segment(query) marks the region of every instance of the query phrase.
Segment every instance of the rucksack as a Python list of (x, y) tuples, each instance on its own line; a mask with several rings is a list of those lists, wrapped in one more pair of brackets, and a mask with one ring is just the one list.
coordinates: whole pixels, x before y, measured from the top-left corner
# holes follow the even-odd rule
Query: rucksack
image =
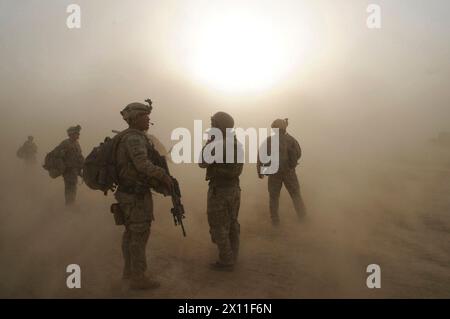
[(106, 195), (109, 190), (114, 191), (118, 184), (118, 174), (116, 168), (116, 150), (119, 143), (122, 138), (127, 132), (125, 131), (118, 134), (112, 138), (106, 137), (102, 143), (93, 149), (85, 159), (83, 167), (83, 179), (88, 187), (94, 190), (101, 190)]
[(63, 158), (60, 155), (57, 148), (52, 151), (46, 155), (44, 162), (43, 168), (47, 170), (51, 178), (56, 178), (60, 176), (64, 173), (65, 169), (65, 166)]

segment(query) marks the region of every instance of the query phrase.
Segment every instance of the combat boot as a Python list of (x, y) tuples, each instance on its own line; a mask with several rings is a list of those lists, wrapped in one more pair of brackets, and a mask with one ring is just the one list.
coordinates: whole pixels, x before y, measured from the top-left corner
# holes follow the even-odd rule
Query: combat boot
[(234, 265), (232, 264), (225, 264), (218, 261), (209, 265), (212, 270), (221, 271), (228, 271), (230, 272), (234, 270)]
[(160, 287), (160, 283), (158, 281), (152, 280), (147, 277), (144, 275), (140, 276), (132, 276), (130, 282), (130, 289), (139, 290), (155, 289)]

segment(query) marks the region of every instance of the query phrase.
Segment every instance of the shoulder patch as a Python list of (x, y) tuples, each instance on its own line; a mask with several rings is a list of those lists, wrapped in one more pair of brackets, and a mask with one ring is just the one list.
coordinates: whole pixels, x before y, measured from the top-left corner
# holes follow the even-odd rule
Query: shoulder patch
[(145, 141), (142, 136), (141, 136), (137, 134), (129, 134), (129, 135), (125, 137), (125, 142), (130, 146), (135, 146), (143, 144)]

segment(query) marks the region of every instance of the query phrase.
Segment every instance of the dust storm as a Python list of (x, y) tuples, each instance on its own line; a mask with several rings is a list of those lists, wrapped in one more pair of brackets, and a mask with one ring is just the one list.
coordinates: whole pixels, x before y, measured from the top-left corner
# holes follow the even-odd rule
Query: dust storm
[[(0, 75), (1, 142), (0, 193), (0, 298), (449, 298), (450, 232), (450, 147), (437, 139), (439, 132), (450, 131), (448, 41), (444, 41), (448, 24), (440, 12), (449, 5), (443, 1), (427, 5), (416, 3), (406, 12), (407, 2), (398, 0), (383, 6), (385, 21), (380, 31), (367, 30), (365, 4), (337, 5), (329, 1), (305, 2), (301, 9), (296, 1), (264, 2), (254, 14), (273, 15), (273, 25), (310, 29), (313, 53), (305, 53), (301, 64), (289, 64), (281, 80), (256, 90), (233, 91), (233, 86), (218, 88), (213, 81), (197, 81), (184, 65), (193, 50), (182, 29), (196, 18), (201, 8), (214, 15), (226, 6), (239, 10), (239, 4), (208, 4), (197, 0), (185, 5), (175, 1), (136, 2), (128, 6), (118, 1), (98, 2), (79, 1), (83, 16), (80, 30), (66, 29), (66, 4), (3, 1), (0, 5), (0, 29), (2, 68)], [(296, 170), (308, 215), (300, 223), (285, 187), (281, 191), (278, 228), (271, 225), (267, 179), (258, 178), (255, 164), (246, 163), (241, 176), (240, 245), (239, 260), (233, 272), (214, 272), (207, 266), (217, 258), (217, 248), (211, 241), (206, 211), (208, 187), (204, 171), (195, 164), (168, 164), (172, 174), (179, 181), (185, 213), (186, 239), (173, 223), (170, 198), (154, 193), (154, 216), (147, 248), (148, 273), (162, 282), (159, 290), (130, 291), (121, 279), (123, 264), (121, 246), (123, 228), (115, 225), (109, 206), (116, 201), (111, 193), (106, 196), (79, 181), (76, 203), (70, 207), (64, 206), (64, 184), (61, 178), (52, 179), (42, 167), (45, 155), (66, 138), (67, 127), (81, 125), (80, 145), (84, 156), (114, 131), (127, 128), (119, 112), (130, 102), (142, 102), (148, 97), (154, 102), (149, 133), (157, 137), (168, 151), (172, 147), (171, 132), (177, 128), (193, 129), (195, 120), (202, 120), (206, 129), (214, 112), (224, 111), (232, 115), (238, 128), (268, 128), (276, 118), (289, 118), (288, 133), (298, 139), (303, 153)], [(16, 152), (30, 134), (39, 148), (35, 165), (27, 165), (16, 157)], [(67, 265), (78, 264), (81, 270), (81, 289), (67, 289)], [(381, 289), (367, 288), (367, 265), (378, 264), (381, 270)], [(296, 10), (302, 11), (308, 26), (296, 25)], [(417, 25), (430, 16), (437, 17), (426, 28), (418, 30)], [(257, 5), (249, 1), (247, 11)], [(293, 32), (291, 42), (299, 35)]]

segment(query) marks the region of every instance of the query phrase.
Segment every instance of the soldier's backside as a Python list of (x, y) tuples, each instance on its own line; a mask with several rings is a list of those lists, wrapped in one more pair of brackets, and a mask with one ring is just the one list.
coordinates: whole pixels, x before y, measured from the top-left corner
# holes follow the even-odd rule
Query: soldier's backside
[[(239, 254), (240, 236), (240, 226), (238, 219), (241, 191), (239, 182), (239, 178), (243, 169), (243, 163), (237, 163), (237, 150), (240, 145), (233, 135), (233, 143), (229, 143), (234, 146), (234, 161), (231, 163), (226, 163), (227, 154), (227, 141), (213, 141), (223, 146), (223, 158), (222, 163), (213, 162), (215, 163), (208, 164), (203, 161), (205, 159), (204, 152), (206, 144), (202, 151), (202, 160), (199, 166), (207, 169), (206, 174), (206, 180), (209, 181), (209, 188), (207, 196), (207, 214), (211, 238), (212, 242), (217, 245), (219, 253), (219, 260), (210, 266), (216, 270), (233, 270)], [(223, 112), (218, 112), (212, 118), (212, 127), (220, 128), (225, 133), (225, 129), (233, 127), (234, 121), (231, 116)], [(212, 142), (208, 141), (207, 145)]]
[(56, 149), (57, 156), (61, 157), (63, 160), (65, 168), (63, 175), (65, 186), (65, 199), (66, 205), (70, 205), (74, 203), (76, 197), (77, 189), (78, 176), (81, 176), (81, 171), (84, 163), (84, 159), (80, 145), (78, 141), (78, 137), (70, 137), (71, 135), (78, 136), (80, 131), (81, 127), (77, 126), (78, 127), (72, 127), (68, 129), (69, 138), (65, 140), (58, 145)]
[(27, 140), (22, 146), (24, 158), (27, 163), (29, 163), (34, 164), (36, 161), (37, 147), (35, 143), (33, 141)]
[[(283, 184), (284, 184), (292, 200), (298, 217), (301, 219), (306, 215), (306, 209), (301, 194), (299, 181), (295, 170), (302, 153), (300, 145), (296, 139), (286, 132), (287, 121), (278, 119), (272, 124), (272, 128), (278, 128), (277, 138), (279, 139), (279, 150), (274, 150), (279, 152), (279, 170), (274, 174), (269, 175), (268, 180), (269, 201), (271, 218), (274, 225), (278, 225), (279, 221), (279, 215), (278, 213), (280, 192)], [(258, 162), (257, 166), (258, 174), (261, 178), (261, 168), (262, 164), (258, 155)], [(266, 150), (271, 150), (271, 141), (273, 137), (270, 137), (264, 142), (268, 144)]]

